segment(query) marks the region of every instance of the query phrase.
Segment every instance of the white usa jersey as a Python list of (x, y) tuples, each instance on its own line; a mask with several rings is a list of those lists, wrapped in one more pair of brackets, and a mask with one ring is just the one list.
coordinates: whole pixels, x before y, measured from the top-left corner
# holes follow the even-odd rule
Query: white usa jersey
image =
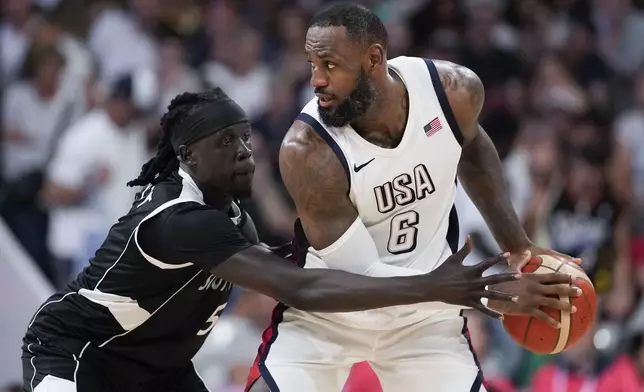
[[(408, 118), (402, 139), (397, 147), (389, 149), (379, 147), (365, 140), (350, 126), (338, 128), (324, 126), (318, 114), (318, 99), (315, 98), (306, 105), (297, 119), (306, 122), (324, 139), (337, 155), (349, 179), (351, 200), (376, 244), (381, 262), (402, 267), (430, 272), (456, 251), (459, 236), (457, 215), (454, 206), (457, 169), (461, 153), (462, 138), (434, 64), (431, 60), (413, 57), (398, 57), (388, 61), (389, 69), (397, 74), (406, 86), (409, 99)], [(422, 309), (422, 304), (347, 314), (315, 314), (316, 317), (341, 319), (353, 325), (361, 316), (377, 317), (381, 321), (409, 316)], [(315, 250), (309, 249), (305, 267), (324, 267), (322, 260), (315, 256)]]

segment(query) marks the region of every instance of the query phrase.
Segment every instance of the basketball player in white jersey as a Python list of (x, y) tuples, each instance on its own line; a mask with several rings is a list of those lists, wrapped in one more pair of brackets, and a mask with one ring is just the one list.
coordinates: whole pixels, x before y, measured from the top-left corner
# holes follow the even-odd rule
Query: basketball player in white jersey
[[(380, 277), (414, 275), (434, 270), (457, 250), (458, 220), (453, 206), (457, 176), (486, 220), (503, 251), (511, 252), (511, 268), (520, 268), (532, 254), (555, 253), (535, 247), (526, 236), (505, 193), (498, 154), (477, 120), (485, 94), (480, 80), (472, 71), (452, 63), (409, 57), (387, 60), (387, 33), (381, 21), (371, 11), (359, 5), (343, 4), (332, 7), (314, 17), (307, 34), (305, 47), (312, 66), (311, 81), (317, 96), (304, 108), (285, 137), (280, 152), (280, 169), (287, 188), (296, 204), (301, 224), (296, 224), (296, 242), (303, 255), (303, 268), (327, 268)], [(274, 313), (273, 325), (266, 331), (246, 389), (251, 391), (292, 392), (340, 392), (353, 363), (369, 360), (385, 392), (485, 392), (483, 377), (468, 340), (461, 308), (437, 302), (352, 313), (314, 313), (301, 311), (279, 304)], [(570, 277), (554, 274), (547, 277), (525, 273), (519, 280), (502, 286), (502, 290), (519, 296), (516, 303), (500, 304), (490, 299), (488, 306), (501, 314), (529, 314), (558, 326), (539, 306), (574, 311), (571, 305), (546, 296), (555, 295), (577, 296), (580, 290), (570, 284)]]

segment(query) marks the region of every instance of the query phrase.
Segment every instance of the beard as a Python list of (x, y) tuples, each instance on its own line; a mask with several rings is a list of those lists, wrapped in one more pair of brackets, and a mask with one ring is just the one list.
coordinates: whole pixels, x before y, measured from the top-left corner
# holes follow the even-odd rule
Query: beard
[(371, 106), (376, 97), (376, 91), (363, 70), (361, 70), (355, 87), (347, 97), (338, 103), (337, 107), (324, 108), (318, 105), (318, 113), (324, 125), (331, 127), (345, 127), (365, 114)]

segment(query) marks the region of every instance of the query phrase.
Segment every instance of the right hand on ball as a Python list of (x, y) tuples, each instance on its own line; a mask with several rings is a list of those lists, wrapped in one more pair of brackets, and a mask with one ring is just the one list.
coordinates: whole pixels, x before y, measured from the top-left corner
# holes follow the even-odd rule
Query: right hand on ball
[(519, 279), (511, 282), (506, 282), (495, 285), (494, 289), (513, 294), (519, 298), (516, 302), (490, 301), (488, 305), (492, 308), (504, 314), (528, 315), (544, 321), (555, 328), (560, 328), (560, 323), (539, 308), (546, 307), (573, 313), (577, 311), (570, 301), (561, 301), (558, 296), (571, 297), (577, 297), (582, 294), (580, 289), (572, 285), (572, 279), (570, 275), (558, 273), (543, 274), (523, 273)]
[(502, 320), (503, 314), (491, 309), (482, 304), (481, 299), (486, 298), (504, 304), (512, 303), (518, 300), (515, 294), (510, 294), (494, 289), (488, 289), (489, 286), (515, 281), (519, 278), (520, 274), (514, 273), (509, 273), (483, 277), (482, 274), (491, 267), (498, 264), (507, 264), (508, 253), (489, 258), (473, 266), (463, 266), (463, 261), (471, 250), (471, 241), (468, 236), (465, 244), (458, 252), (451, 256), (440, 266), (427, 275), (431, 280), (430, 286), (435, 295), (432, 296), (433, 300), (452, 304), (474, 308), (487, 315)]

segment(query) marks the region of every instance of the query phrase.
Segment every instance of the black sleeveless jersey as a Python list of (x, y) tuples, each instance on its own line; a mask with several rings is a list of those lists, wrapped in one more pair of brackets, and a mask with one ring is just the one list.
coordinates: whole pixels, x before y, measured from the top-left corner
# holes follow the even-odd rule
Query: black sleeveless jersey
[(50, 297), (37, 312), (29, 326), (24, 345), (39, 343), (78, 359), (86, 348), (155, 369), (186, 366), (201, 346), (226, 306), (233, 285), (207, 272), (212, 268), (250, 245), (239, 229), (244, 223), (246, 215), (235, 203), (227, 213), (205, 205), (201, 191), (186, 172), (179, 171), (155, 186), (149, 186), (139, 193), (130, 211), (113, 226), (104, 242), (83, 272), (62, 291)]

